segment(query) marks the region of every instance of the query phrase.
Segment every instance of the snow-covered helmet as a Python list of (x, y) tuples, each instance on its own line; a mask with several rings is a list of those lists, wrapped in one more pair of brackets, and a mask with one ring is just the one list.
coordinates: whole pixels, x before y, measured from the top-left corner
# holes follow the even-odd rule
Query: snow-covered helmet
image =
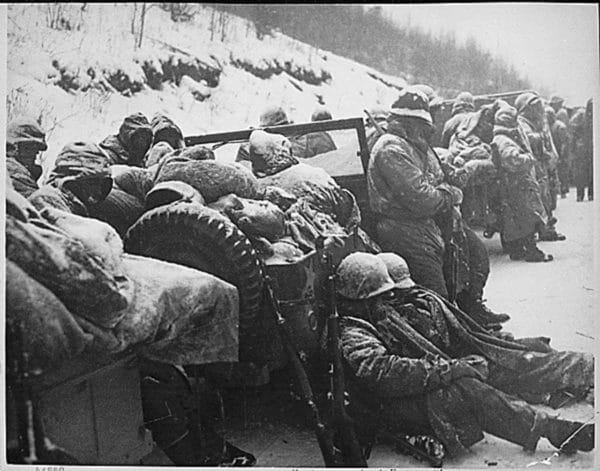
[(389, 274), (395, 284), (395, 288), (409, 288), (415, 286), (414, 282), (411, 278), (409, 268), (404, 258), (393, 252), (386, 252), (377, 254), (378, 258), (383, 261), (387, 268)]
[(261, 114), (259, 120), (261, 127), (282, 125), (285, 124), (289, 124), (289, 119), (284, 109), (280, 106), (268, 106)]
[(532, 104), (537, 100), (541, 100), (540, 99), (539, 95), (531, 92), (526, 92), (521, 94), (516, 98), (515, 103), (515, 108), (517, 109), (518, 113), (522, 113), (524, 109), (528, 106)]
[(359, 300), (371, 298), (394, 288), (394, 283), (389, 274), (384, 262), (375, 255), (363, 252), (356, 252), (347, 256), (339, 265), (336, 273), (338, 294), (348, 299), (355, 300)]

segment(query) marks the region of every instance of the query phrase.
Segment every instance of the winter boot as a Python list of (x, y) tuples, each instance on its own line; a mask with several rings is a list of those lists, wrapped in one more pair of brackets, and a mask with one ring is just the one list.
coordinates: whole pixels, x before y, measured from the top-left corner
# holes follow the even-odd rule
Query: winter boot
[(486, 306), (484, 299), (479, 299), (472, 305), (470, 311), (469, 309), (469, 314), (476, 318), (482, 319), (484, 325), (493, 324), (499, 324), (507, 322), (510, 318), (509, 314), (503, 313), (497, 313), (493, 312), (490, 308)]
[(561, 452), (567, 454), (571, 454), (580, 451), (588, 452), (594, 450), (595, 436), (595, 429), (594, 424), (585, 424), (578, 422), (554, 418), (547, 418), (545, 424), (543, 434), (550, 442), (554, 446)]
[(508, 254), (511, 260), (523, 260), (526, 254), (525, 249), (525, 243), (523, 239), (519, 239), (513, 241), (507, 242), (509, 241), (504, 241), (503, 246), (504, 252)]
[(553, 260), (553, 255), (545, 253), (536, 246), (528, 247), (523, 258), (525, 261), (534, 263), (541, 262), (549, 262)]
[(537, 247), (536, 243), (532, 236), (526, 241), (525, 248), (525, 253), (523, 259), (528, 262), (548, 262), (553, 260), (553, 256), (545, 253)]

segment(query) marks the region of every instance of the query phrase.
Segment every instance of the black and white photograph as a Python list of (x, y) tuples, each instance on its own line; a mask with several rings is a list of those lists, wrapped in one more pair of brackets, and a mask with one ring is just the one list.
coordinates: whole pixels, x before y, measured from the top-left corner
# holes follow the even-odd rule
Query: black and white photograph
[(598, 101), (600, 97), (599, 5), (595, 3), (416, 3), (412, 4), (57, 2), (0, 4), (1, 124), (3, 210), (2, 277), (0, 468), (9, 470), (144, 469), (243, 467), (267, 468), (490, 469), (595, 469), (595, 366), (600, 308), (600, 209), (593, 190), (598, 181)]

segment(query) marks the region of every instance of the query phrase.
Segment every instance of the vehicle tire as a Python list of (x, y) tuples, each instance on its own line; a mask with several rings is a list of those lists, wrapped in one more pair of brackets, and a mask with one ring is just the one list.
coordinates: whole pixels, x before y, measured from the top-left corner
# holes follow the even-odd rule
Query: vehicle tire
[(240, 361), (257, 361), (263, 349), (259, 348), (260, 324), (259, 319), (263, 305), (263, 273), (257, 254), (248, 239), (227, 217), (216, 211), (196, 203), (179, 202), (153, 209), (145, 213), (128, 231), (125, 240), (125, 250), (130, 253), (154, 258), (191, 267), (216, 276), (238, 287), (240, 314), (239, 330), (240, 342)]

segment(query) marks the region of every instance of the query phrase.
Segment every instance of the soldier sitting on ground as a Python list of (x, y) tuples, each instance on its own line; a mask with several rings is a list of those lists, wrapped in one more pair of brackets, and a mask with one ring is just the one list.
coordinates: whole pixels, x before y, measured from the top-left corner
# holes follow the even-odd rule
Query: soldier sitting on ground
[(547, 345), (529, 348), (518, 342), (501, 340), (490, 336), (466, 315), (431, 290), (415, 285), (403, 259), (383, 254), (354, 253), (344, 259), (337, 269), (338, 309), (341, 316), (341, 334), (342, 348), (349, 379), (352, 402), (364, 405), (362, 416), (355, 417), (360, 429), (371, 428), (399, 433), (432, 435), (438, 438), (451, 456), (459, 455), (484, 438), (483, 431), (523, 446), (527, 450), (534, 451), (541, 436), (547, 438), (553, 446), (566, 453), (594, 450), (594, 425), (552, 417), (515, 398), (515, 394), (555, 394), (567, 392), (580, 399), (591, 393), (594, 375), (593, 357), (585, 353), (552, 351)]

